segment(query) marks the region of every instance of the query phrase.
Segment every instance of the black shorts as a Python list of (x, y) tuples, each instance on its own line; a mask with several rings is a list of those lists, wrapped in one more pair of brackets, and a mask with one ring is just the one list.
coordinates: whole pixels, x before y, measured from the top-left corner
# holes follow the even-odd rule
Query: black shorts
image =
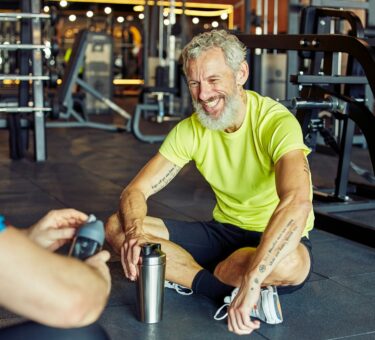
[[(169, 240), (179, 245), (191, 254), (198, 264), (212, 272), (215, 268), (217, 264), (225, 259), (236, 250), (245, 247), (256, 247), (259, 245), (262, 233), (258, 232), (245, 230), (230, 224), (221, 223), (216, 221), (202, 222), (190, 222), (167, 219), (162, 219), (169, 232)], [(302, 237), (300, 242), (307, 248), (310, 258), (310, 268), (309, 273), (305, 281), (299, 285), (293, 286), (279, 286), (278, 289), (279, 294), (285, 294), (290, 293), (301, 288), (311, 275), (313, 261), (311, 241), (306, 237)]]

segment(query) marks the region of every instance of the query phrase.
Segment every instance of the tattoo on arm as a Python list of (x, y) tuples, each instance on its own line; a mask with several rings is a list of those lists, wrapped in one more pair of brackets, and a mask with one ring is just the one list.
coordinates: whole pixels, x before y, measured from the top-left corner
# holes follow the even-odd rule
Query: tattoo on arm
[[(272, 266), (284, 248), (291, 238), (292, 236), (298, 228), (298, 227), (293, 219), (288, 222), (288, 223), (280, 232), (276, 239), (273, 243), (266, 256), (264, 259), (264, 262), (268, 263), (269, 266)], [(266, 266), (267, 265), (263, 264), (259, 266), (259, 272), (263, 273), (266, 269)]]
[(263, 273), (266, 269), (266, 266), (263, 264), (262, 263), (259, 267), (259, 272)]
[(304, 170), (308, 175), (310, 172), (310, 170), (308, 162), (306, 158), (304, 158)]
[(154, 194), (159, 191), (172, 181), (172, 180), (177, 174), (180, 170), (181, 168), (176, 165), (173, 165), (162, 178), (156, 183), (151, 186), (152, 190), (153, 194)]

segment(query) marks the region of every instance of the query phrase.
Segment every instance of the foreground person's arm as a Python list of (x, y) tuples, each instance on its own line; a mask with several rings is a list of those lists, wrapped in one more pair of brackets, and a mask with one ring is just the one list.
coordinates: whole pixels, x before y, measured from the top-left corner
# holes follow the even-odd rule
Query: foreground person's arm
[(106, 303), (110, 290), (111, 280), (106, 262), (109, 258), (109, 252), (103, 251), (84, 262), (64, 256), (55, 254), (34, 244), (21, 232), (13, 227), (9, 227), (0, 234), (0, 305), (17, 314), (46, 325), (65, 328), (82, 326), (92, 323), (98, 318)]

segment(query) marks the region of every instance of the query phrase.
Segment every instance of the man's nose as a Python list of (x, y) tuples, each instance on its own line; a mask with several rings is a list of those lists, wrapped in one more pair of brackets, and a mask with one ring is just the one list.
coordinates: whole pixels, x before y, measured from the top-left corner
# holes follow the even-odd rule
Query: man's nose
[(212, 97), (211, 86), (210, 88), (209, 84), (201, 82), (199, 89), (199, 98), (201, 101), (205, 101)]

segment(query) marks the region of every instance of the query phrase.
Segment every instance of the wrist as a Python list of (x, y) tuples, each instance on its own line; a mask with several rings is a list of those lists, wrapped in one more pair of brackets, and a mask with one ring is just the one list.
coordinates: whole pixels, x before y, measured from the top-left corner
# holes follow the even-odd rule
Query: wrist
[(255, 270), (250, 271), (246, 274), (244, 276), (244, 280), (250, 285), (253, 287), (261, 287), (261, 285), (264, 280), (264, 278), (261, 272), (256, 268)]

